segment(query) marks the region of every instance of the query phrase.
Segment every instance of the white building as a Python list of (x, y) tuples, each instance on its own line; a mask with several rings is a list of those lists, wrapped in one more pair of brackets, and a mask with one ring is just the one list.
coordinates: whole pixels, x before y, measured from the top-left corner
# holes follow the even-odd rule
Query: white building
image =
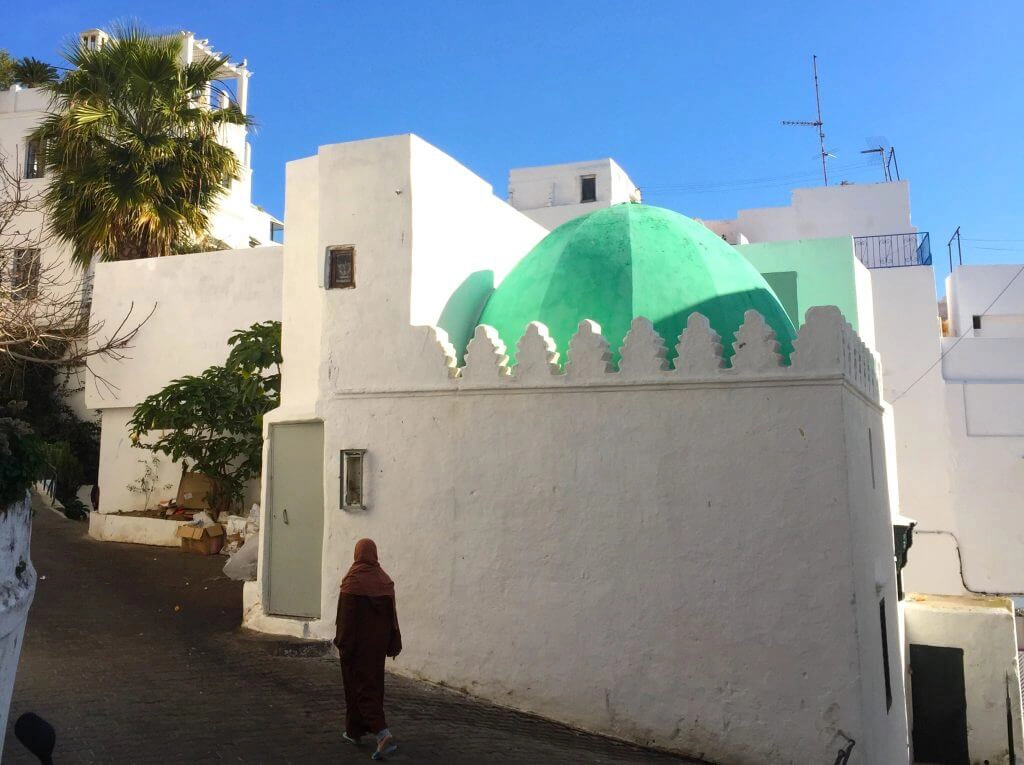
[[(879, 353), (883, 370), (883, 397), (893, 412), (892, 436), (898, 473), (898, 506), (901, 513), (917, 522), (913, 553), (905, 573), (908, 589), (922, 593), (1024, 596), (1024, 573), (1015, 565), (1024, 549), (1024, 519), (1019, 512), (1024, 492), (1024, 319), (1024, 276), (1021, 265), (969, 265), (956, 267), (945, 281), (946, 316), (940, 318), (928, 239), (910, 222), (909, 185), (903, 182), (842, 185), (794, 191), (792, 206), (741, 211), (734, 221), (706, 221), (706, 225), (741, 246), (740, 251), (758, 258), (770, 241), (795, 249), (797, 240), (852, 236), (855, 254), (868, 267), (846, 286), (857, 294), (857, 307), (871, 306), (872, 329), (861, 334)], [(800, 287), (814, 303), (826, 285), (819, 276), (798, 268)], [(826, 281), (832, 288), (843, 279), (833, 272)]]
[(513, 169), (509, 172), (508, 201), (513, 207), (550, 231), (565, 222), (590, 212), (625, 202), (641, 202), (640, 190), (614, 160), (607, 158), (593, 161)]
[[(790, 206), (740, 210), (735, 219), (704, 221), (705, 225), (737, 247), (762, 272), (797, 324), (808, 305), (838, 304), (868, 345), (880, 353), (887, 439), (893, 509), (917, 523), (904, 582), (907, 590), (941, 598), (915, 603), (908, 611), (908, 645), (931, 631), (915, 627), (940, 602), (939, 614), (957, 612), (946, 595), (1007, 596), (1024, 601), (1024, 578), (1015, 565), (1024, 549), (1024, 521), (1019, 511), (1024, 493), (1024, 361), (1024, 276), (1021, 265), (960, 266), (946, 279), (947, 322), (940, 321), (928, 235), (918, 231), (911, 221), (908, 182), (869, 183), (794, 190)], [(1007, 749), (1005, 727), (968, 723), (971, 752), (996, 754)], [(1002, 669), (989, 688), (988, 706), (1002, 709)], [(976, 615), (988, 607), (968, 598), (959, 607)], [(533, 177), (538, 189), (551, 180), (538, 171)], [(1007, 655), (1004, 666), (1015, 665), (1015, 657)], [(965, 660), (969, 677), (972, 660), (969, 652)]]
[[(1013, 470), (1022, 451), (1016, 422), (1021, 293), (1006, 268), (960, 268), (948, 283), (950, 337), (941, 337), (927, 237), (911, 224), (906, 182), (796, 191), (790, 207), (741, 212), (735, 221), (696, 222), (631, 202), (636, 188), (611, 161), (512, 171), (508, 205), (468, 169), (413, 136), (332, 145), (287, 166), (285, 248), (99, 265), (93, 318), (117, 316), (143, 280), (150, 298), (193, 285), (206, 309), (200, 321), (159, 303), (130, 361), (95, 368), (119, 388), (114, 397), (88, 403), (102, 410), (101, 509), (89, 529), (98, 538), (173, 544), (173, 523), (113, 516), (138, 501), (125, 490), (143, 453), (129, 446), (125, 425), (134, 405), (174, 377), (222, 361), (229, 332), (254, 321), (282, 318), (284, 357), (282, 407), (267, 417), (259, 578), (245, 587), (245, 623), (258, 630), (330, 638), (338, 583), (357, 537), (373, 536), (397, 582), (404, 627), (418, 636), (392, 668), (592, 730), (729, 762), (826, 762), (854, 740), (851, 763), (907, 763), (912, 717), (915, 745), (934, 737), (935, 721), (975, 760), (1006, 761), (1009, 750), (1022, 751), (1015, 629), (1008, 599), (971, 597), (962, 586), (957, 543), (971, 590), (1014, 594), (1011, 559), (1020, 541), (1011, 508), (1022, 487), (991, 472)], [(651, 309), (637, 308), (656, 288), (638, 289), (630, 304), (613, 295), (627, 274), (608, 265), (624, 215), (641, 234), (651, 214), (675, 237), (650, 250), (634, 235), (630, 283), (677, 285)], [(929, 705), (928, 682), (958, 666), (965, 700), (958, 712)], [(918, 523), (900, 598), (893, 529), (908, 525), (903, 515)], [(550, 270), (548, 229), (560, 221), (571, 222), (554, 240), (591, 248), (559, 253), (568, 271)], [(753, 292), (767, 324), (726, 304), (734, 282)], [(718, 290), (683, 302), (678, 285), (699, 286), (712, 262), (732, 265), (713, 280)], [(258, 290), (222, 290), (246, 256), (259, 271)], [(594, 176), (593, 201), (582, 201), (586, 176)], [(695, 304), (710, 318), (710, 328), (689, 313)], [(685, 261), (686, 278), (661, 270)], [(172, 369), (159, 364), (168, 347), (177, 361)]]
[(733, 244), (744, 244), (748, 242), (771, 242), (851, 236), (861, 237), (916, 232), (910, 221), (909, 181), (867, 184), (844, 184), (793, 190), (790, 206), (744, 209), (739, 211), (736, 218), (731, 220), (707, 220), (705, 224)]
[[(241, 165), (240, 178), (231, 181), (229, 189), (211, 216), (209, 235), (233, 248), (244, 248), (274, 244), (281, 227), (280, 221), (251, 203), (252, 176), (251, 151), (244, 125), (227, 125), (222, 127), (221, 142), (232, 150)], [(34, 130), (49, 108), (49, 97), (40, 89), (26, 89), (16, 84), (7, 91), (0, 91), (0, 159), (13, 174), (23, 179), (27, 195), (41, 194), (47, 182), (46, 171), (39, 148), (26, 137)], [(67, 276), (61, 280), (67, 290), (81, 290), (88, 300), (91, 274), (81, 275), (71, 261), (69, 247), (48, 239), (38, 256), (44, 269), (54, 263), (67, 265)], [(217, 78), (232, 85), (238, 107), (247, 114), (250, 70), (243, 63), (225, 63)], [(181, 60), (186, 63), (205, 57), (221, 57), (206, 40), (197, 39), (192, 32), (181, 32)], [(39, 239), (46, 225), (42, 211), (20, 218), (16, 225), (19, 230), (37, 232)], [(93, 29), (81, 33), (79, 39), (82, 45), (100, 48), (109, 38), (103, 30)], [(199, 103), (210, 109), (222, 108), (228, 104), (227, 96), (215, 99), (209, 90), (199, 96)], [(16, 253), (15, 259), (36, 256)]]
[[(219, 201), (210, 218), (209, 236), (235, 249), (278, 245), (284, 232), (281, 222), (251, 202), (252, 178), (251, 150), (244, 125), (226, 125), (221, 128), (220, 141), (232, 150), (241, 164), (240, 177), (231, 181), (228, 191)], [(0, 91), (0, 159), (14, 175), (23, 178), (25, 194), (34, 196), (41, 194), (47, 182), (41, 152), (27, 137), (49, 109), (49, 98), (40, 89), (25, 89), (16, 84), (7, 91)], [(49, 271), (48, 288), (51, 292), (81, 292), (85, 311), (91, 299), (94, 265), (83, 273), (71, 259), (69, 246), (44, 236), (45, 218), (42, 210), (20, 216), (15, 227), (22, 233), (31, 232), (28, 238), (39, 242), (40, 247), (17, 250), (7, 267), (13, 276), (21, 261), (30, 262), (38, 257), (40, 268)], [(224, 64), (218, 79), (233, 88), (237, 106), (247, 114), (250, 71), (244, 62)], [(68, 404), (83, 419), (92, 416), (85, 402), (84, 391), (87, 380), (83, 370), (71, 370), (66, 382)], [(220, 57), (207, 40), (197, 39), (192, 32), (181, 32), (181, 60), (186, 63), (205, 57)], [(101, 29), (90, 29), (78, 35), (81, 45), (94, 48), (102, 46), (109, 38)], [(206, 108), (222, 108), (229, 103), (225, 94), (217, 100), (209, 90), (198, 97)], [(30, 267), (25, 273), (31, 278), (32, 271)]]

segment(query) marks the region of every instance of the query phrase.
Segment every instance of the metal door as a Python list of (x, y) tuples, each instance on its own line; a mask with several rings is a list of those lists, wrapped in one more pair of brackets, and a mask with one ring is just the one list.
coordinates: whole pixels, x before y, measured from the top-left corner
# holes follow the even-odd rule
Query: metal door
[(268, 605), (267, 612), (275, 615), (316, 618), (320, 616), (321, 575), (324, 515), (323, 488), (323, 424), (318, 422), (274, 424), (270, 426), (270, 463), (268, 512), (269, 534), (267, 547), (269, 580), (267, 584)]
[(914, 761), (941, 765), (970, 765), (968, 749), (963, 649), (910, 644), (910, 658), (912, 693)]

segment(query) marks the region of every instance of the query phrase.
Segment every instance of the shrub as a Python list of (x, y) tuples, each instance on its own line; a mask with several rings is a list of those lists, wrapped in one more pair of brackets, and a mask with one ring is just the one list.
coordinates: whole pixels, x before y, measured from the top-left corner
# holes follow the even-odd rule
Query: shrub
[[(207, 500), (215, 510), (225, 510), (242, 502), (247, 482), (260, 474), (262, 462), (262, 421), (265, 413), (278, 406), (280, 398), (281, 322), (267, 321), (236, 332), (227, 343), (232, 347), (224, 366), (210, 367), (200, 375), (177, 378), (138, 405), (129, 424), (131, 440), (136, 446), (165, 454), (213, 480), (215, 488)], [(151, 444), (141, 440), (154, 431), (166, 431)]]
[(44, 465), (42, 443), (29, 424), (18, 416), (24, 408), (24, 403), (11, 401), (7, 406), (0, 406), (0, 510), (24, 498), (25, 491), (37, 480), (41, 477)]

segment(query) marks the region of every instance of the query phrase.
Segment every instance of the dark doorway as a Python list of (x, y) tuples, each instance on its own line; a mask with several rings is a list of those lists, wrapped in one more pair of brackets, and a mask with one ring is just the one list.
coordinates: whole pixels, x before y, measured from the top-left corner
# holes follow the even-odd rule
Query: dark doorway
[(963, 649), (910, 644), (910, 667), (912, 691), (914, 759), (919, 762), (934, 763), (938, 765), (970, 765), (968, 749), (964, 671), (964, 654)]

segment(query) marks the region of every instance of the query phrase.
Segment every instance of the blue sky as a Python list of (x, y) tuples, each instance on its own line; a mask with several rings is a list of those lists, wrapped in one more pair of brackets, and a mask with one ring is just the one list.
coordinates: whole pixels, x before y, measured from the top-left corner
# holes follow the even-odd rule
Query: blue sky
[(253, 140), (255, 201), (279, 215), (282, 211), (284, 162), (314, 153), (319, 144), (412, 131), (448, 152), (486, 179), (504, 197), (508, 168), (613, 156), (630, 174), (650, 202), (703, 218), (732, 217), (739, 208), (786, 204), (791, 187), (820, 184), (816, 136), (812, 128), (781, 127), (780, 119), (814, 119), (811, 54), (818, 54), (827, 147), (836, 155), (829, 180), (881, 180), (880, 165), (859, 152), (880, 135), (895, 145), (901, 173), (911, 184), (913, 222), (931, 233), (939, 279), (946, 270), (946, 241), (957, 225), (963, 227), (965, 262), (1024, 262), (1024, 157), (1021, 150), (1024, 3), (927, 2), (604, 2), (326, 2), (84, 2), (10, 3), (0, 44), (12, 53), (56, 61), (62, 43), (79, 30), (130, 17), (157, 31), (189, 28), (235, 59), (248, 58), (252, 71), (250, 107), (260, 126)]

